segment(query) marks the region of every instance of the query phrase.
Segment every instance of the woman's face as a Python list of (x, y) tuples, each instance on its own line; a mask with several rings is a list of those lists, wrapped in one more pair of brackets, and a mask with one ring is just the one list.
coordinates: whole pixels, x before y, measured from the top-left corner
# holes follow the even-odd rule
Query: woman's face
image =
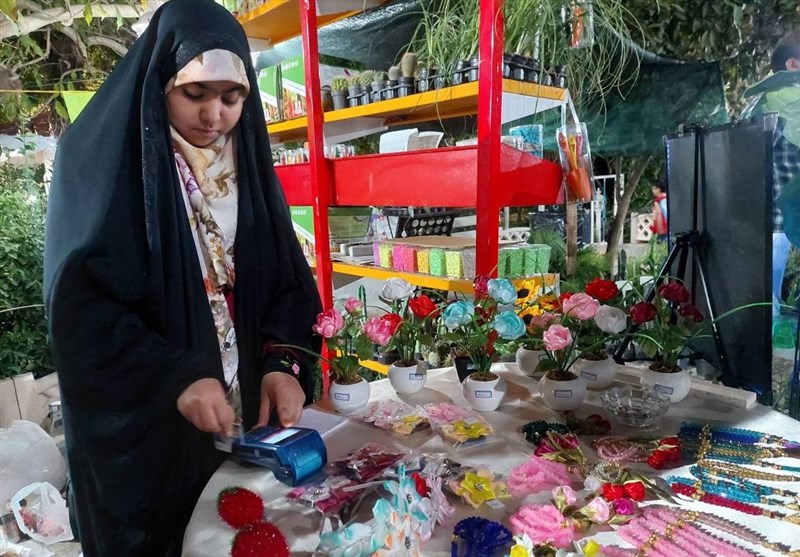
[(211, 144), (221, 136), (230, 132), (238, 122), (241, 114), (246, 93), (244, 86), (231, 81), (208, 81), (188, 83), (172, 89), (167, 95), (167, 107), (170, 123), (185, 140), (196, 147), (205, 147)]

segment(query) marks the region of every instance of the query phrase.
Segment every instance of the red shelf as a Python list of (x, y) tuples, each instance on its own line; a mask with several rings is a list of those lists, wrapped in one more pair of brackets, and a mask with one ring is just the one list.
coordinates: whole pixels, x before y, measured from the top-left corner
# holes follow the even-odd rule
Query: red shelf
[(288, 205), (293, 206), (307, 206), (314, 205), (315, 201), (311, 183), (309, 163), (298, 163), (300, 164), (276, 165), (275, 168), (278, 179), (283, 189)]

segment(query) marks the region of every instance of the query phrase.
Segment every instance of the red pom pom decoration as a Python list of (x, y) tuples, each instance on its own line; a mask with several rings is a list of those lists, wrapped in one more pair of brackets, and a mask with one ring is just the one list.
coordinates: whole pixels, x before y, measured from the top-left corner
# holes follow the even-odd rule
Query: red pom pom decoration
[(231, 552), (231, 557), (289, 557), (289, 550), (288, 545), (283, 535), (278, 528), (268, 522), (261, 522), (248, 525), (239, 531), (234, 540)]
[(264, 504), (261, 496), (250, 490), (240, 487), (232, 487), (221, 491), (218, 497), (217, 506), (218, 513), (222, 520), (232, 527), (238, 529), (253, 523), (258, 523), (262, 521), (264, 517)]

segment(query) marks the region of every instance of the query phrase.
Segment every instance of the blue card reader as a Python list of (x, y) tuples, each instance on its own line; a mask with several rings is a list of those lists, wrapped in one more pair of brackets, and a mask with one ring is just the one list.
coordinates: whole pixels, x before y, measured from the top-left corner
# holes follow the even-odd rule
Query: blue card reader
[(285, 428), (272, 426), (265, 426), (251, 431), (233, 442), (232, 453), (243, 460), (272, 470), (277, 480), (287, 485), (294, 486), (315, 475), (327, 462), (327, 451), (322, 438), (316, 430), (296, 427)]

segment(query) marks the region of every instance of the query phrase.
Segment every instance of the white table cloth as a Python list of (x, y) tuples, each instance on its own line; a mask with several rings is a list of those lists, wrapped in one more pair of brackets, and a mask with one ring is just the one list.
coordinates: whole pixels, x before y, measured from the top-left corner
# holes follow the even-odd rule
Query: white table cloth
[[(269, 471), (257, 468), (244, 468), (230, 461), (223, 464), (208, 483), (197, 504), (184, 538), (184, 557), (221, 557), (229, 554), (234, 531), (220, 520), (216, 512), (216, 501), (219, 492), (226, 487), (239, 485), (250, 488), (263, 496), (271, 519), (287, 538), (293, 556), (311, 556), (316, 548), (321, 522), (319, 513), (286, 501), (285, 496), (290, 488), (278, 482)], [(538, 381), (522, 374), (514, 364), (496, 364), (495, 369), (508, 382), (508, 395), (499, 410), (482, 414), (503, 438), (502, 442), (453, 456), (464, 465), (487, 465), (495, 473), (504, 475), (527, 458), (534, 449), (521, 436), (522, 425), (534, 420), (561, 421), (559, 415), (545, 406), (538, 389)], [(673, 406), (657, 430), (646, 433), (664, 436), (676, 433), (682, 420), (716, 423), (772, 433), (800, 441), (800, 423), (761, 404), (747, 410), (732, 408), (690, 396)], [(448, 446), (428, 429), (405, 438), (353, 420), (325, 438), (329, 460), (342, 456), (371, 441), (379, 443), (388, 448), (446, 453)], [(412, 405), (446, 401), (466, 407), (453, 367), (429, 371), (426, 387), (415, 395), (396, 395), (387, 379), (372, 383), (371, 400), (398, 398)], [(493, 510), (484, 505), (476, 511), (450, 496), (457, 510), (447, 525), (437, 527), (432, 539), (423, 546), (423, 555), (433, 557), (449, 557), (453, 525), (465, 516), (478, 515), (507, 524), (507, 517), (523, 503), (545, 503), (550, 496), (549, 492), (529, 496), (522, 500), (508, 499), (503, 509)], [(762, 517), (752, 516), (704, 503), (688, 502), (683, 507), (712, 513), (733, 520), (767, 535), (771, 541), (787, 543), (800, 550), (800, 526)], [(580, 418), (595, 413), (606, 414), (596, 392), (590, 392), (585, 403), (576, 413)], [(627, 547), (613, 532), (601, 532), (596, 539), (601, 543), (611, 541)], [(659, 474), (688, 476), (688, 466)], [(611, 434), (637, 434), (613, 423)], [(800, 492), (800, 481), (792, 484), (769, 484)], [(779, 554), (741, 543), (771, 557)], [(371, 503), (362, 507), (363, 520), (368, 519)], [(582, 442), (582, 448), (593, 459), (596, 455)], [(316, 407), (330, 411), (325, 401)], [(652, 477), (655, 471), (645, 468)]]

